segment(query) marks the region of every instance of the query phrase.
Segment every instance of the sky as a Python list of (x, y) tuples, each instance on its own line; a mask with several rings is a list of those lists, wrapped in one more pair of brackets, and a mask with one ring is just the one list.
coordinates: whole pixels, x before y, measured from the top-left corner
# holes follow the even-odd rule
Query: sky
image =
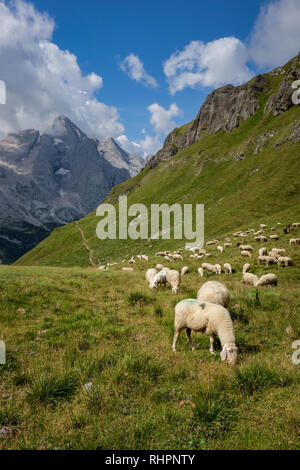
[(252, 76), (283, 64), (300, 51), (300, 0), (189, 0), (134, 0), (109, 2), (100, 0), (50, 0), (16, 1), (0, 0), (0, 80), (5, 81), (7, 93), (6, 105), (0, 105), (0, 138), (11, 132), (32, 128), (48, 132), (56, 115), (65, 114), (89, 136), (101, 139), (113, 137), (127, 150), (145, 157), (158, 151), (169, 131), (194, 119), (207, 95), (214, 89), (228, 83), (239, 85), (249, 80)]

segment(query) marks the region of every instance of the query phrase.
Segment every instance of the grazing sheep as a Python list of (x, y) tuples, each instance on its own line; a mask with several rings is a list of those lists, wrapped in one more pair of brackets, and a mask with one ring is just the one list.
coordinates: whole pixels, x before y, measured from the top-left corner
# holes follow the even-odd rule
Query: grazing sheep
[(203, 270), (206, 270), (213, 273), (216, 273), (216, 267), (213, 265), (209, 263), (202, 263), (202, 266)]
[(283, 231), (285, 234), (290, 233), (291, 233), (291, 228), (289, 224), (287, 224), (285, 228), (284, 227)]
[(270, 256), (260, 256), (258, 257), (258, 261), (261, 265), (261, 263), (265, 263), (268, 267), (270, 264), (274, 264), (276, 260), (274, 260), (276, 259)]
[(300, 223), (293, 223), (292, 226), (295, 227), (300, 227)]
[(279, 253), (285, 253), (286, 250), (284, 249), (274, 248), (273, 247), (271, 251), (277, 253), (281, 254)]
[(267, 254), (267, 248), (263, 247), (258, 250), (259, 256), (262, 256)]
[(133, 256), (129, 261), (130, 264), (135, 264), (135, 260)]
[(288, 257), (279, 257), (277, 260), (278, 267), (282, 264), (286, 265), (284, 266), (286, 267), (291, 266), (293, 263), (292, 258)]
[(251, 267), (252, 266), (248, 263), (246, 263), (243, 265), (243, 269), (242, 272), (245, 273), (249, 271)]
[(263, 233), (263, 230), (259, 230), (256, 232), (254, 232), (254, 236), (255, 236), (259, 235)]
[(258, 281), (258, 277), (255, 275), (251, 273), (246, 272), (245, 274), (244, 272), (241, 281), (242, 283), (252, 285), (256, 285), (254, 284)]
[(159, 271), (154, 277), (152, 281), (150, 282), (149, 287), (152, 290), (157, 288), (162, 285), (165, 286), (167, 281), (166, 278), (167, 270), (164, 269), (164, 270)]
[(212, 240), (210, 241), (209, 241), (205, 244), (208, 246), (213, 245), (219, 242), (219, 240)]
[(217, 251), (219, 251), (222, 255), (223, 251), (223, 247), (221, 246), (217, 246)]
[(240, 252), (241, 256), (246, 257), (250, 257), (251, 259), (251, 253), (249, 251), (243, 250)]
[(226, 286), (221, 283), (217, 281), (209, 281), (202, 285), (197, 294), (197, 299), (204, 300), (216, 304), (220, 305), (226, 308), (228, 307), (230, 300), (230, 295), (229, 291)]
[(205, 257), (207, 257), (211, 256), (211, 253), (205, 253)]
[(183, 259), (182, 255), (176, 253), (172, 255), (169, 256), (172, 256), (174, 260), (183, 260)]
[(148, 262), (149, 261), (149, 257), (146, 255), (141, 255), (141, 259), (143, 259), (143, 260)]
[(227, 263), (224, 263), (223, 267), (224, 267), (225, 274), (232, 274), (232, 269), (231, 264)]
[(227, 242), (225, 243), (224, 244), (224, 248), (227, 248), (232, 246), (232, 244), (228, 242)]
[(222, 271), (222, 268), (220, 264), (215, 264), (216, 272), (219, 276), (220, 275)]
[(169, 262), (171, 261), (171, 258), (167, 255), (166, 256), (165, 254), (164, 259)]
[(241, 252), (242, 251), (251, 251), (249, 252), (253, 251), (253, 247), (250, 245), (246, 245), (238, 244), (238, 246)]
[(276, 275), (271, 273), (269, 273), (264, 275), (263, 275), (259, 278), (255, 284), (256, 287), (261, 286), (277, 286), (278, 282), (278, 279)]
[(178, 291), (180, 286), (181, 281), (181, 277), (180, 273), (176, 270), (168, 270), (166, 273), (166, 279), (167, 283), (171, 286), (173, 295), (174, 294), (177, 294)]
[(132, 272), (135, 270), (133, 268), (129, 267), (123, 267), (122, 270), (124, 272)]
[(186, 266), (184, 266), (181, 270), (181, 276), (183, 276), (189, 272), (189, 268)]
[(202, 267), (201, 267), (198, 268), (198, 272), (201, 278), (202, 276), (203, 278), (204, 272)]
[(277, 258), (281, 255), (276, 251), (277, 252), (272, 251), (271, 250), (268, 254), (268, 256), (269, 256), (277, 260)]
[(279, 236), (275, 234), (274, 235), (270, 235), (269, 239), (270, 237), (270, 240), (279, 240)]
[(271, 227), (271, 231), (275, 231), (276, 229), (273, 227)]
[(158, 269), (150, 268), (152, 269), (148, 269), (145, 276), (146, 278), (146, 280), (149, 284), (149, 286), (151, 289), (150, 285), (152, 285), (154, 278), (158, 271), (156, 270)]
[(100, 266), (99, 265), (98, 270), (103, 271), (104, 271), (108, 270), (107, 266), (103, 265), (105, 266)]
[(182, 329), (186, 329), (187, 338), (191, 349), (194, 350), (194, 346), (191, 338), (191, 330), (199, 332), (203, 332), (210, 337), (210, 346), (209, 351), (214, 355), (214, 339), (218, 336), (221, 342), (222, 350), (220, 354), (222, 361), (226, 360), (231, 365), (235, 365), (237, 360), (237, 348), (235, 344), (235, 338), (233, 324), (228, 310), (220, 305), (213, 304), (202, 300), (199, 302), (194, 299), (187, 299), (178, 303), (175, 308), (175, 318), (174, 322), (175, 330), (172, 348), (173, 352), (176, 352), (176, 343), (179, 335)]
[(268, 240), (269, 239), (265, 236), (261, 235), (257, 236), (256, 235), (254, 239), (259, 242), (267, 242)]
[(157, 264), (156, 267), (157, 270), (163, 270), (164, 268), (165, 267), (161, 264)]
[(289, 240), (289, 245), (296, 244), (300, 244), (300, 238), (294, 238)]

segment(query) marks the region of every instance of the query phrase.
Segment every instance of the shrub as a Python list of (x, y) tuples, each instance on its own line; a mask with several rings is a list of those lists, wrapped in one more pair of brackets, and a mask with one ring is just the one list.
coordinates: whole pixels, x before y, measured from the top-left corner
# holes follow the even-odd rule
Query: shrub
[(78, 377), (72, 372), (68, 372), (60, 376), (53, 374), (47, 373), (41, 376), (33, 385), (28, 395), (28, 400), (31, 402), (38, 401), (44, 404), (48, 404), (57, 405), (61, 401), (70, 399), (74, 394), (79, 384)]

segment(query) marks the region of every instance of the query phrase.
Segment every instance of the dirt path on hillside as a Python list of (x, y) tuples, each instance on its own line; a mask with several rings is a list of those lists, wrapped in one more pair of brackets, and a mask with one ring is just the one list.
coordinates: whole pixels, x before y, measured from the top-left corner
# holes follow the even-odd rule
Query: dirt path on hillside
[(75, 221), (75, 225), (78, 230), (80, 233), (82, 239), (82, 243), (84, 247), (88, 252), (89, 256), (89, 261), (92, 267), (97, 267), (99, 266), (95, 263), (93, 258), (94, 254), (94, 250), (90, 249), (85, 238), (85, 236), (83, 230), (82, 230), (78, 221)]

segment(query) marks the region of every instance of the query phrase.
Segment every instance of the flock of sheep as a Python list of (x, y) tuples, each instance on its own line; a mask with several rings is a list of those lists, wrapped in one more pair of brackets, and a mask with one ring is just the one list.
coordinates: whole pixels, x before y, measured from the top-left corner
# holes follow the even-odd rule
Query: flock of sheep
[[(214, 354), (214, 341), (217, 336), (220, 340), (222, 348), (220, 355), (222, 360), (226, 360), (230, 365), (235, 365), (237, 358), (237, 348), (235, 344), (234, 328), (228, 309), (230, 294), (226, 286), (216, 281), (208, 281), (198, 290), (197, 299), (184, 299), (175, 306), (175, 330), (172, 348), (176, 352), (176, 343), (181, 330), (185, 328), (190, 347), (194, 349), (191, 337), (191, 331), (203, 332), (210, 337), (210, 346), (209, 351)], [(233, 239), (226, 237), (222, 246), (218, 244), (220, 240), (211, 240), (206, 243), (207, 248), (217, 245), (217, 252), (222, 253), (232, 246), (236, 241), (239, 252), (242, 257), (252, 258), (255, 250), (252, 245), (239, 243), (239, 239), (253, 235), (255, 242), (277, 241), (281, 238), (277, 234), (265, 235), (266, 224), (261, 224), (259, 230), (250, 229), (243, 232), (239, 231), (233, 234)], [(169, 286), (174, 294), (178, 293), (181, 282), (181, 278), (189, 272), (188, 266), (184, 266), (180, 272), (157, 263), (155, 268), (148, 269), (146, 273), (146, 280), (151, 290), (164, 286)], [(286, 255), (286, 249), (273, 247), (269, 252), (266, 247), (260, 247), (258, 251), (257, 260), (259, 264), (283, 266), (287, 267), (293, 264), (292, 258)], [(277, 286), (278, 280), (277, 275), (271, 272), (260, 277), (250, 272), (251, 267), (250, 263), (244, 263), (242, 270), (242, 277), (241, 282), (247, 285), (260, 286)], [(223, 267), (219, 264), (211, 264), (204, 261), (198, 269), (201, 279), (206, 272), (220, 275), (223, 269), (226, 274), (232, 274), (233, 268), (229, 262), (224, 263)], [(179, 249), (173, 252), (167, 251), (157, 252), (155, 256), (163, 258), (166, 263), (175, 260), (183, 260), (183, 249)], [(207, 252), (205, 248), (193, 248), (189, 249), (189, 259), (202, 259), (210, 257), (212, 253)], [(134, 265), (136, 260), (149, 261), (149, 257), (143, 253), (129, 259), (129, 264)], [(288, 234), (296, 228), (300, 227), (300, 223), (293, 223), (292, 226), (286, 225), (283, 230), (284, 234)], [(291, 238), (288, 245), (300, 244), (300, 238)], [(103, 266), (99, 266), (99, 270), (106, 270), (116, 262)], [(121, 269), (125, 272), (134, 271), (133, 267), (125, 267)], [(271, 232), (276, 231), (273, 226)]]
[[(233, 323), (227, 309), (230, 299), (230, 294), (226, 286), (216, 281), (208, 281), (198, 290), (197, 299), (184, 299), (175, 306), (175, 330), (172, 350), (176, 352), (176, 343), (181, 330), (185, 328), (190, 347), (194, 349), (191, 337), (191, 331), (203, 332), (210, 337), (210, 346), (209, 351), (214, 355), (214, 341), (217, 336), (220, 340), (222, 348), (220, 355), (222, 360), (226, 360), (230, 365), (235, 365), (237, 358), (237, 349), (235, 342)], [(189, 273), (189, 268), (185, 266), (179, 271), (157, 264), (155, 268), (148, 269), (146, 273), (146, 280), (151, 290), (163, 286), (170, 286), (173, 294), (177, 294), (180, 287), (181, 277)], [(292, 258), (283, 255), (287, 250), (280, 248), (273, 248), (268, 252), (267, 248), (263, 247), (258, 249), (258, 263), (264, 263), (269, 266), (276, 263), (279, 268), (282, 264), (287, 267), (293, 264)], [(260, 277), (249, 272), (251, 268), (250, 263), (245, 263), (243, 267), (241, 280), (244, 284), (257, 286), (277, 286), (278, 280), (276, 274), (268, 273)], [(250, 229), (244, 232), (233, 233), (234, 239), (246, 236), (253, 232), (255, 241), (265, 241), (269, 239), (262, 234), (267, 225), (261, 223), (259, 232)], [(220, 275), (222, 271), (222, 267), (219, 263), (214, 265), (206, 262), (199, 267), (198, 272), (200, 276), (204, 276), (205, 271)], [(183, 260), (182, 249), (172, 253), (168, 251), (156, 253), (156, 256), (162, 256), (167, 262), (172, 259)], [(241, 256), (251, 258), (255, 249), (250, 245), (244, 245), (238, 242), (238, 246)], [(207, 253), (204, 248), (192, 248), (190, 258), (197, 259), (208, 257), (212, 253)], [(223, 246), (217, 246), (217, 251), (221, 253), (227, 248), (232, 246), (231, 239), (226, 238)], [(232, 274), (233, 269), (230, 263), (223, 263), (223, 269), (226, 274)], [(288, 241), (290, 245), (300, 243), (300, 238), (293, 238)], [(211, 240), (205, 244), (211, 246), (218, 244), (219, 240)], [(279, 236), (274, 234), (269, 236), (270, 241), (279, 240)], [(293, 228), (299, 227), (300, 223), (294, 223)], [(286, 231), (288, 226), (284, 228), (284, 233), (291, 233)]]

